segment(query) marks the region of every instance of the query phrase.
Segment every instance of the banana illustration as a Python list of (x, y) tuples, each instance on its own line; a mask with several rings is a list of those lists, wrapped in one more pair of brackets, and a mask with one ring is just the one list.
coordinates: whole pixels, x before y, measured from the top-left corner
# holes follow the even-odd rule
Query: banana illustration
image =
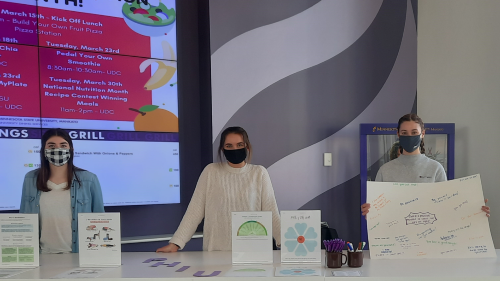
[(148, 59), (142, 62), (139, 67), (142, 74), (151, 64), (156, 63), (158, 64), (158, 68), (150, 79), (146, 83), (143, 87), (147, 90), (153, 90), (161, 87), (167, 84), (176, 72), (176, 57), (172, 47), (167, 41), (162, 41), (163, 55), (163, 60), (152, 59)]

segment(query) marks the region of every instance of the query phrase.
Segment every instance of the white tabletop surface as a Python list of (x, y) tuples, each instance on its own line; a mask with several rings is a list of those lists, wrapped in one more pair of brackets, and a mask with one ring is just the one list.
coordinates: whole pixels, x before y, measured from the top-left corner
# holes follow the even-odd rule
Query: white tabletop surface
[[(370, 260), (368, 251), (365, 251), (364, 265), (359, 268), (350, 268), (345, 265), (339, 269), (332, 269), (326, 268), (322, 265), (309, 265), (315, 269), (321, 271), (322, 276), (306, 276), (288, 277), (294, 280), (321, 280), (334, 278), (336, 280), (366, 279), (375, 280), (437, 280), (441, 281), (450, 280), (500, 280), (500, 259), (489, 258), (473, 259), (458, 259)], [(122, 253), (122, 266), (104, 274), (96, 279), (103, 279), (109, 281), (125, 278), (132, 280), (140, 280), (157, 278), (173, 280), (193, 280), (199, 278), (192, 276), (199, 271), (205, 271), (205, 275), (217, 271), (222, 271), (217, 276), (209, 278), (226, 281), (240, 279), (244, 277), (224, 277), (224, 274), (232, 268), (231, 261), (231, 252), (180, 252), (175, 253), (129, 252)], [(59, 274), (78, 267), (78, 254), (41, 254), (40, 259), (40, 267), (15, 276), (9, 279), (17, 280), (49, 279)], [(165, 266), (151, 267), (155, 262), (143, 263), (150, 258), (167, 258), (166, 263), (181, 262), (172, 267)], [(332, 277), (332, 270), (351, 271), (359, 271), (362, 277)], [(280, 264), (280, 251), (274, 251), (274, 267), (281, 267), (288, 266)], [(272, 279), (284, 279), (284, 277), (249, 277), (243, 279), (265, 281)], [(175, 272), (183, 266), (190, 266), (184, 272)], [(500, 254), (499, 249), (496, 254)]]

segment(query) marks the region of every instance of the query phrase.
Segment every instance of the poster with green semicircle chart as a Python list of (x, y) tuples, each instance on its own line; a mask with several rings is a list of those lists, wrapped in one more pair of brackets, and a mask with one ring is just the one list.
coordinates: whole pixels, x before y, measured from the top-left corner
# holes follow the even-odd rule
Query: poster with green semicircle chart
[(269, 264), (273, 263), (272, 230), (272, 212), (232, 212), (232, 260), (233, 264), (249, 263), (262, 264)]

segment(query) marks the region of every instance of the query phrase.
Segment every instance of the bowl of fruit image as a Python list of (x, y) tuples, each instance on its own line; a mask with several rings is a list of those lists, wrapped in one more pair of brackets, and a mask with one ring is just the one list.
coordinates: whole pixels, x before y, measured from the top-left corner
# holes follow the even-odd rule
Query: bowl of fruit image
[(134, 31), (142, 35), (152, 37), (161, 36), (165, 35), (173, 29), (176, 18), (176, 13), (174, 8), (168, 8), (163, 2), (159, 2), (158, 6), (155, 6), (150, 3), (147, 4), (134, 2), (132, 3), (125, 3), (122, 7), (123, 18), (129, 27)]

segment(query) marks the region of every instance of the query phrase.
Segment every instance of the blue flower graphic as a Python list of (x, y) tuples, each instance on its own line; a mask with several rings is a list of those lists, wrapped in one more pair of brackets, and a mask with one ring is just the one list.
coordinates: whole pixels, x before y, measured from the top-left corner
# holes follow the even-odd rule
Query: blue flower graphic
[(316, 271), (312, 269), (295, 269), (291, 268), (293, 269), (289, 269), (281, 270), (280, 272), (281, 274), (292, 275), (311, 275), (315, 273)]
[(291, 240), (286, 240), (284, 244), (287, 248), (289, 252), (295, 252), (295, 256), (306, 256), (308, 252), (313, 252), (318, 243), (315, 239), (319, 236), (318, 235), (312, 226), (308, 228), (306, 223), (296, 223), (294, 228), (290, 226), (284, 236), (285, 238)]

